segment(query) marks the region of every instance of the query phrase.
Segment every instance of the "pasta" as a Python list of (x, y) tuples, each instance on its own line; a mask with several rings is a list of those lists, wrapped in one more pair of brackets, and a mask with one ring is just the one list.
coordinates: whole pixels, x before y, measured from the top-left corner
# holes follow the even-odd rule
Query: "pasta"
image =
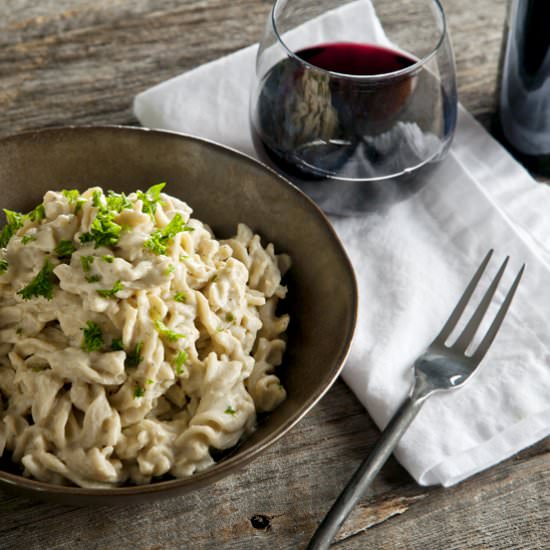
[(276, 316), (276, 303), (287, 295), (280, 279), (291, 263), (287, 255), (276, 255), (272, 243), (265, 247), (246, 225), (240, 224), (233, 238), (217, 241), (208, 227), (192, 217), (189, 205), (162, 192), (164, 183), (126, 196), (96, 187), (81, 193), (75, 190), (47, 191), (41, 204), (26, 216), (6, 210), (7, 222), (0, 235), (0, 457), (7, 450), (26, 475), (45, 482), (103, 489), (127, 483), (143, 484), (163, 475), (186, 477), (213, 464), (212, 451), (230, 449), (255, 429), (256, 413), (272, 411), (287, 395), (275, 372), (284, 352), (288, 315)]

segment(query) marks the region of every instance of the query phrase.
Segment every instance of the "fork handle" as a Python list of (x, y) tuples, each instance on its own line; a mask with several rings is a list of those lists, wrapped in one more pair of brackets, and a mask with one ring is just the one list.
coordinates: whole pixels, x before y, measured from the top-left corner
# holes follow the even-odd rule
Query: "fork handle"
[(418, 413), (424, 402), (424, 398), (419, 398), (414, 391), (398, 409), (382, 433), (380, 438), (370, 455), (363, 461), (319, 526), (309, 544), (306, 550), (323, 550), (328, 549), (334, 537), (356, 504), (392, 453), (404, 433)]

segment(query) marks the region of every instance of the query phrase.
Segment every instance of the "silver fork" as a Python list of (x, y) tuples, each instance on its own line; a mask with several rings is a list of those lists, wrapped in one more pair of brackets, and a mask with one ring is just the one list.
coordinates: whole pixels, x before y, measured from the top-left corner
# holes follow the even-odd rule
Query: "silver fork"
[(525, 263), (517, 274), (490, 326), (475, 351), (471, 355), (466, 355), (466, 350), (471, 343), (489, 307), (510, 258), (506, 258), (488, 288), (475, 311), (458, 337), (452, 345), (447, 345), (446, 341), (454, 330), (477, 286), (494, 250), (490, 250), (477, 270), (441, 331), (423, 354), (414, 363), (415, 380), (409, 396), (393, 416), (370, 455), (364, 460), (321, 523), (315, 533), (308, 546), (308, 550), (327, 549), (336, 534), (355, 505), (386, 461), (428, 397), (439, 391), (457, 389), (470, 379), (491, 345), (499, 329), (511, 303), (524, 271)]

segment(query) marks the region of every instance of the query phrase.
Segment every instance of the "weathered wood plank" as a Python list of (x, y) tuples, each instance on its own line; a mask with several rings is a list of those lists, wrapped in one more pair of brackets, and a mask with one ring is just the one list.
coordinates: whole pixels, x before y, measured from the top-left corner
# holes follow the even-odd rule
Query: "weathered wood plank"
[(387, 522), (370, 529), (362, 536), (348, 539), (348, 547), (367, 550), (381, 548), (409, 549), (432, 548), (443, 548), (447, 550), (478, 549), (490, 550), (503, 549), (548, 549), (547, 531), (548, 513), (550, 506), (550, 477), (548, 473), (550, 445), (546, 445), (545, 451), (534, 457), (516, 460), (484, 473), (452, 489), (435, 489), (430, 491), (429, 497), (418, 501), (408, 511)]
[[(10, 2), (0, 7), (0, 20), (7, 21), (0, 30), (0, 109), (3, 114), (0, 127), (0, 136), (26, 129), (64, 124), (109, 123), (137, 124), (131, 113), (131, 102), (134, 95), (150, 86), (200, 64), (247, 45), (258, 39), (269, 9), (269, 4), (250, 0), (238, 0), (228, 3), (223, 0), (200, 1), (130, 2), (64, 2), (58, 6), (56, 2), (41, 3), (42, 9), (29, 8), (30, 3), (16, 1), (12, 3), (21, 7), (12, 11)], [(51, 15), (43, 15), (45, 3), (52, 5)], [(21, 19), (15, 21), (13, 13), (18, 13)]]
[[(0, 108), (3, 114), (0, 127), (0, 136), (31, 128), (64, 124), (109, 123), (137, 124), (131, 112), (131, 99), (139, 91), (191, 68), (254, 42), (261, 34), (270, 5), (267, 1), (236, 0), (228, 4), (223, 0), (189, 0), (185, 2), (166, 0), (160, 4), (144, 0), (133, 3), (120, 0), (115, 2), (104, 1), (92, 3), (81, 0), (33, 3), (22, 0), (12, 0), (0, 7), (3, 24), (0, 29)], [(504, 3), (495, 1), (482, 2), (447, 0), (450, 28), (455, 45), (460, 96), (465, 105), (486, 124), (493, 109), (498, 56), (504, 15)]]

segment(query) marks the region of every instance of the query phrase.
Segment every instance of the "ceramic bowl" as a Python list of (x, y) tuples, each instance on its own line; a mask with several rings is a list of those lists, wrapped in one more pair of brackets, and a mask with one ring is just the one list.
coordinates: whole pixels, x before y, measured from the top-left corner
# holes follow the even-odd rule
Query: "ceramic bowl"
[(89, 504), (113, 504), (173, 496), (207, 485), (241, 468), (287, 432), (315, 405), (336, 379), (348, 354), (356, 322), (357, 290), (353, 271), (345, 251), (327, 219), (309, 198), (273, 171), (251, 158), (219, 145), (187, 135), (136, 128), (135, 127), (69, 127), (25, 133), (0, 140), (1, 207), (25, 212), (34, 206), (48, 189), (75, 188), (84, 189), (93, 185), (124, 192), (147, 188), (155, 183), (167, 182), (166, 192), (184, 200), (194, 209), (194, 216), (210, 225), (219, 239), (234, 234), (238, 222), (244, 222), (261, 235), (264, 244), (273, 242), (277, 251), (290, 254), (293, 264), (285, 279), (289, 290), (286, 305), (291, 318), (288, 334), (288, 347), (279, 373), (289, 397), (271, 415), (261, 419), (255, 433), (212, 467), (188, 478), (162, 481), (140, 486), (126, 486), (105, 490), (52, 485), (23, 477), (6, 456), (0, 459), (0, 489), (28, 496), (76, 505)]

